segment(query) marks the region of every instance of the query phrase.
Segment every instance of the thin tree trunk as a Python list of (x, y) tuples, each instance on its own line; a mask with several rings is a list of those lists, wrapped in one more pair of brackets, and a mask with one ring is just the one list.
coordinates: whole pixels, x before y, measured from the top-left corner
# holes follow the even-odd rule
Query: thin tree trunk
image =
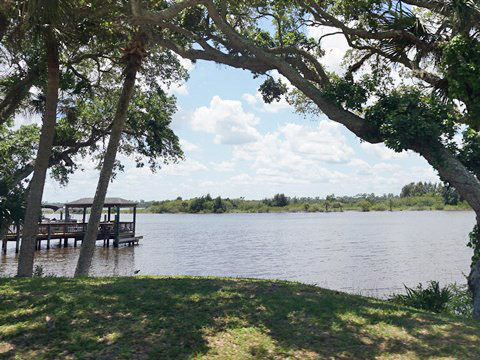
[(48, 31), (45, 35), (45, 40), (48, 78), (46, 96), (46, 104), (40, 138), (39, 146), (35, 163), (34, 173), (29, 186), (29, 190), (27, 198), (27, 205), (24, 223), (22, 240), (19, 257), (17, 276), (22, 277), (31, 277), (33, 272), (33, 267), (36, 237), (36, 233), (38, 229), (38, 220), (41, 213), (41, 204), (48, 165), (54, 139), (58, 99), (59, 83), (59, 61), (58, 44), (52, 32)]
[(121, 94), (117, 106), (109, 141), (101, 170), (85, 236), (82, 242), (82, 245), (75, 273), (75, 277), (88, 276), (97, 238), (99, 225), (106, 195), (111, 177), (122, 132), (127, 117), (128, 107), (134, 91), (136, 76), (141, 65), (142, 59), (145, 55), (145, 36), (141, 34), (135, 37), (126, 52), (125, 59), (127, 64), (124, 73), (125, 77)]
[[(1, 246), (2, 248), (1, 250), (3, 254), (3, 248), (4, 244), (6, 247), (8, 244), (7, 240), (8, 228), (9, 226), (5, 224), (6, 225), (0, 225), (0, 243), (3, 245)], [(5, 241), (5, 245), (4, 243)]]

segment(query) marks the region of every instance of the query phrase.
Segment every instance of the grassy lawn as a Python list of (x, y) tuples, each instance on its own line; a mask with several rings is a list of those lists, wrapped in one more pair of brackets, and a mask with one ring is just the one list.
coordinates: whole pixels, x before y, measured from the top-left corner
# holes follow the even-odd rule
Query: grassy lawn
[(437, 316), (377, 300), (290, 282), (209, 278), (118, 277), (77, 279), (53, 278), (19, 279), (0, 278), (0, 358), (37, 359), (327, 359), (423, 359), (427, 358), (480, 359), (480, 327), (471, 322)]

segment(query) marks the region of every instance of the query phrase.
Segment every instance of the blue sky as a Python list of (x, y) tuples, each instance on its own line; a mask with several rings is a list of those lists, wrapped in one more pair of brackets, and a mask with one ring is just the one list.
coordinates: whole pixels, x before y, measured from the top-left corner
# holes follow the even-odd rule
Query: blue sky
[[(126, 167), (110, 186), (109, 195), (138, 200), (171, 199), (180, 196), (187, 198), (203, 195), (209, 193), (214, 196), (260, 199), (280, 192), (290, 196), (354, 195), (360, 193), (398, 193), (403, 185), (412, 181), (438, 181), (436, 174), (426, 162), (415, 154), (407, 153), (397, 154), (381, 145), (373, 145), (362, 143), (352, 134), (341, 126), (322, 117), (306, 119), (297, 113), (283, 100), (279, 103), (265, 104), (257, 90), (263, 79), (254, 79), (249, 72), (202, 61), (194, 64), (184, 60), (185, 67), (190, 71), (190, 78), (187, 83), (177, 85), (167, 90), (177, 96), (178, 111), (171, 125), (181, 140), (186, 157), (180, 164), (166, 166), (153, 175), (149, 169), (136, 169), (130, 159), (121, 158)], [(94, 195), (98, 173), (87, 159), (82, 163), (84, 170), (73, 175), (68, 186), (64, 188), (49, 179), (46, 185), (44, 201), (69, 201)], [(341, 72), (341, 60), (346, 48), (345, 42), (339, 36), (330, 36), (322, 43), (327, 53), (322, 62), (332, 71)], [(312, 36), (317, 36), (326, 29), (312, 29)]]

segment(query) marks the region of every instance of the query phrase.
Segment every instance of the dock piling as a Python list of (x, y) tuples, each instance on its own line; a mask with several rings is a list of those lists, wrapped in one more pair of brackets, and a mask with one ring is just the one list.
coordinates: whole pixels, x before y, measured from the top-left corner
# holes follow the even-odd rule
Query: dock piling
[(16, 239), (15, 237), (16, 244), (15, 253), (17, 254), (19, 253), (20, 241), (20, 226), (17, 222), (16, 227)]
[(48, 231), (47, 244), (47, 249), (50, 249), (51, 233), (51, 227), (49, 223), (48, 227)]

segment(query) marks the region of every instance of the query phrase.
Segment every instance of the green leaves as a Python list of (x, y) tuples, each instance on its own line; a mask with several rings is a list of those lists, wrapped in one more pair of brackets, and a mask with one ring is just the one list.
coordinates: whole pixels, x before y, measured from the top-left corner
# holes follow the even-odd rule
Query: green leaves
[(288, 90), (286, 85), (280, 79), (276, 80), (269, 76), (259, 87), (259, 91), (262, 95), (263, 101), (269, 104), (275, 101), (280, 101), (281, 97), (286, 94)]
[(23, 217), (26, 191), (22, 184), (16, 184), (15, 177), (17, 171), (30, 162), (35, 150), (35, 145), (38, 141), (39, 135), (39, 128), (34, 124), (29, 126), (22, 126), (16, 130), (10, 130), (0, 127), (0, 167), (0, 227), (8, 225), (13, 221), (20, 221)]
[(144, 167), (146, 161), (153, 172), (160, 167), (162, 163), (176, 162), (184, 157), (181, 149), (178, 138), (170, 127), (169, 128), (173, 115), (176, 111), (175, 98), (167, 95), (162, 91), (145, 93), (138, 91), (132, 100), (126, 124), (127, 128), (124, 133), (120, 151), (127, 155), (134, 155), (137, 163), (137, 167)]
[(471, 265), (473, 266), (475, 264), (480, 260), (480, 238), (478, 225), (475, 225), (473, 229), (469, 234), (469, 241), (467, 244), (468, 248), (469, 247), (473, 250), (473, 254), (471, 259), (472, 261)]
[(13, 176), (17, 170), (22, 168), (26, 164), (30, 162), (36, 149), (36, 145), (40, 135), (40, 131), (37, 125), (31, 125), (27, 126), (22, 126), (16, 130), (9, 130), (6, 128), (0, 128), (0, 160), (0, 174), (1, 178), (5, 178)]
[(474, 126), (480, 126), (480, 41), (472, 37), (467, 37), (463, 35), (457, 35), (444, 45), (440, 68), (448, 84), (447, 92), (449, 97), (458, 99), (465, 103), (468, 111), (466, 114), (469, 123)]
[(351, 76), (342, 77), (332, 74), (330, 83), (325, 88), (321, 90), (324, 97), (337, 104), (349, 110), (360, 111), (368, 99), (371, 89), (371, 83), (367, 77), (356, 83)]
[(385, 145), (398, 152), (418, 147), (418, 145), (426, 146), (441, 143), (450, 145), (457, 130), (458, 115), (452, 103), (445, 104), (433, 96), (425, 96), (417, 89), (404, 87), (380, 98), (378, 102), (369, 108), (365, 115), (365, 119), (376, 126), (379, 132), (385, 139)]
[(452, 299), (453, 295), (452, 291), (447, 287), (441, 288), (439, 282), (435, 281), (430, 281), (427, 287), (424, 288), (421, 283), (415, 288), (410, 288), (405, 285), (406, 295), (399, 294), (392, 297), (390, 301), (403, 305), (434, 312), (437, 313), (441, 313), (445, 311), (450, 300)]
[(459, 153), (458, 157), (466, 167), (480, 178), (480, 132), (472, 128), (469, 128), (464, 131), (463, 136), (463, 146), (459, 149)]

